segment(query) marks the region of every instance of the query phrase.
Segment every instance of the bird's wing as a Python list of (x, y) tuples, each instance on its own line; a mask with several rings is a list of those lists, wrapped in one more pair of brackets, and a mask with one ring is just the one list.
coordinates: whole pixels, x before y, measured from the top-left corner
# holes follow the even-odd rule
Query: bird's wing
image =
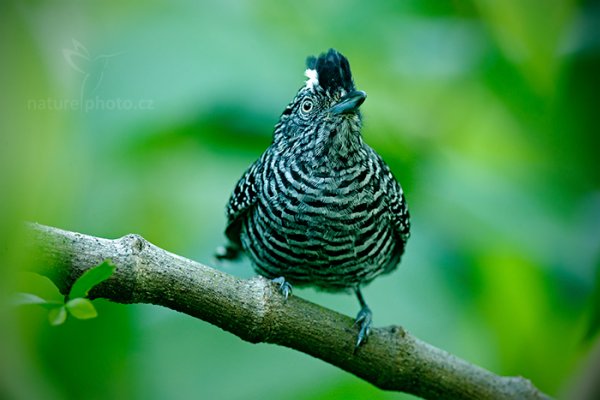
[(253, 207), (257, 199), (257, 194), (256, 190), (259, 171), (262, 159), (259, 159), (251, 165), (242, 177), (238, 182), (230, 198), (226, 208), (227, 224), (225, 234), (232, 243), (240, 245), (240, 233), (244, 215)]
[(404, 247), (410, 235), (410, 214), (408, 210), (408, 206), (402, 188), (394, 176), (389, 167), (377, 153), (373, 151), (374, 155), (379, 161), (382, 168), (382, 177), (384, 185), (386, 189), (387, 205), (391, 221)]
[(395, 229), (403, 243), (405, 246), (410, 234), (410, 215), (407, 203), (401, 187), (390, 171), (391, 178), (388, 184), (389, 190), (389, 195), (388, 206), (390, 213), (392, 222)]

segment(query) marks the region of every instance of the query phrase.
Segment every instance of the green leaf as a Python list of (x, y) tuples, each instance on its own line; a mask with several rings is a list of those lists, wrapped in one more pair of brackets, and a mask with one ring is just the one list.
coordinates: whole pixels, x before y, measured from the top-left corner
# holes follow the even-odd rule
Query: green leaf
[(97, 317), (97, 312), (94, 306), (90, 300), (83, 298), (74, 298), (66, 303), (66, 307), (70, 314), (74, 316), (75, 318), (84, 320)]
[(54, 283), (48, 277), (37, 274), (37, 273), (25, 271), (21, 271), (18, 275), (18, 281), (17, 286), (21, 292), (32, 293), (49, 302), (57, 302), (63, 305), (64, 301), (64, 297)]
[(72, 287), (69, 294), (69, 298), (73, 299), (87, 296), (89, 291), (95, 286), (107, 279), (114, 273), (116, 267), (107, 261), (106, 261), (101, 264), (84, 272), (75, 282)]
[(51, 325), (56, 326), (60, 325), (64, 323), (67, 317), (67, 312), (65, 306), (59, 306), (61, 307), (57, 307), (53, 308), (49, 311), (48, 318)]
[(46, 308), (54, 308), (58, 305), (62, 305), (62, 302), (53, 301), (49, 301), (30, 293), (17, 293), (12, 302), (15, 306), (30, 305), (39, 305)]
[(29, 293), (17, 293), (13, 300), (13, 304), (18, 306), (22, 305), (37, 304), (43, 304), (47, 303), (47, 301), (40, 297)]

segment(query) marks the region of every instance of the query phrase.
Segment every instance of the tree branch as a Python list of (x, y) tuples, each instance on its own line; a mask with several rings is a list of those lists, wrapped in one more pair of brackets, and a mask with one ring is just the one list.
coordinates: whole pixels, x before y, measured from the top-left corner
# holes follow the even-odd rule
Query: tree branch
[(52, 279), (63, 293), (67, 293), (74, 281), (86, 270), (109, 258), (117, 268), (111, 278), (93, 289), (89, 295), (93, 298), (101, 297), (120, 303), (147, 303), (164, 306), (211, 323), (252, 343), (265, 342), (289, 347), (323, 360), (355, 375), (382, 389), (401, 391), (429, 399), (549, 399), (526, 379), (519, 377), (501, 377), (415, 338), (399, 326), (373, 329), (368, 341), (354, 352), (357, 331), (351, 318), (294, 296), (285, 303), (274, 284), (261, 277), (243, 280), (166, 251), (153, 245), (138, 235), (130, 234), (116, 240), (99, 238), (37, 224), (30, 224), (31, 242), (37, 262), (36, 271)]

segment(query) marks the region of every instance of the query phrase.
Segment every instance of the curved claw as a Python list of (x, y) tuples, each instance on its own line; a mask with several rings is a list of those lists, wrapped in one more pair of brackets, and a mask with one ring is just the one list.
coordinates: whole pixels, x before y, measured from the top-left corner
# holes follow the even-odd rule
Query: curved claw
[(367, 339), (370, 332), (370, 328), (372, 323), (372, 312), (367, 306), (363, 306), (357, 315), (355, 321), (354, 326), (359, 325), (360, 327), (355, 348), (358, 348), (362, 343), (366, 342)]
[(273, 281), (272, 282), (277, 284), (279, 285), (279, 289), (283, 296), (286, 301), (291, 293), (292, 293), (292, 286), (288, 281), (284, 280), (286, 279), (282, 276), (271, 280)]

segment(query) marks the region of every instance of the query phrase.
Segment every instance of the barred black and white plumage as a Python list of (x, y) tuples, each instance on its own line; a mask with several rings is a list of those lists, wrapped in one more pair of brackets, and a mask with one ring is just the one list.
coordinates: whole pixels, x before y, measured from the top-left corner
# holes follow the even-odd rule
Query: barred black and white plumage
[(392, 271), (398, 265), (409, 236), (409, 214), (402, 190), (386, 163), (362, 140), (360, 106), (366, 97), (365, 92), (355, 90), (348, 60), (332, 48), (327, 53), (307, 59), (307, 81), (284, 111), (276, 127), (272, 144), (246, 172), (237, 184), (227, 207), (228, 225), (225, 232), (231, 244), (221, 256), (233, 256), (239, 248), (246, 253), (258, 273), (272, 279), (277, 278), (286, 295), (290, 285), (311, 285), (328, 290), (355, 289), (362, 307), (357, 319), (361, 326), (357, 345), (367, 337), (372, 315), (360, 292), (360, 288), (381, 274)]

